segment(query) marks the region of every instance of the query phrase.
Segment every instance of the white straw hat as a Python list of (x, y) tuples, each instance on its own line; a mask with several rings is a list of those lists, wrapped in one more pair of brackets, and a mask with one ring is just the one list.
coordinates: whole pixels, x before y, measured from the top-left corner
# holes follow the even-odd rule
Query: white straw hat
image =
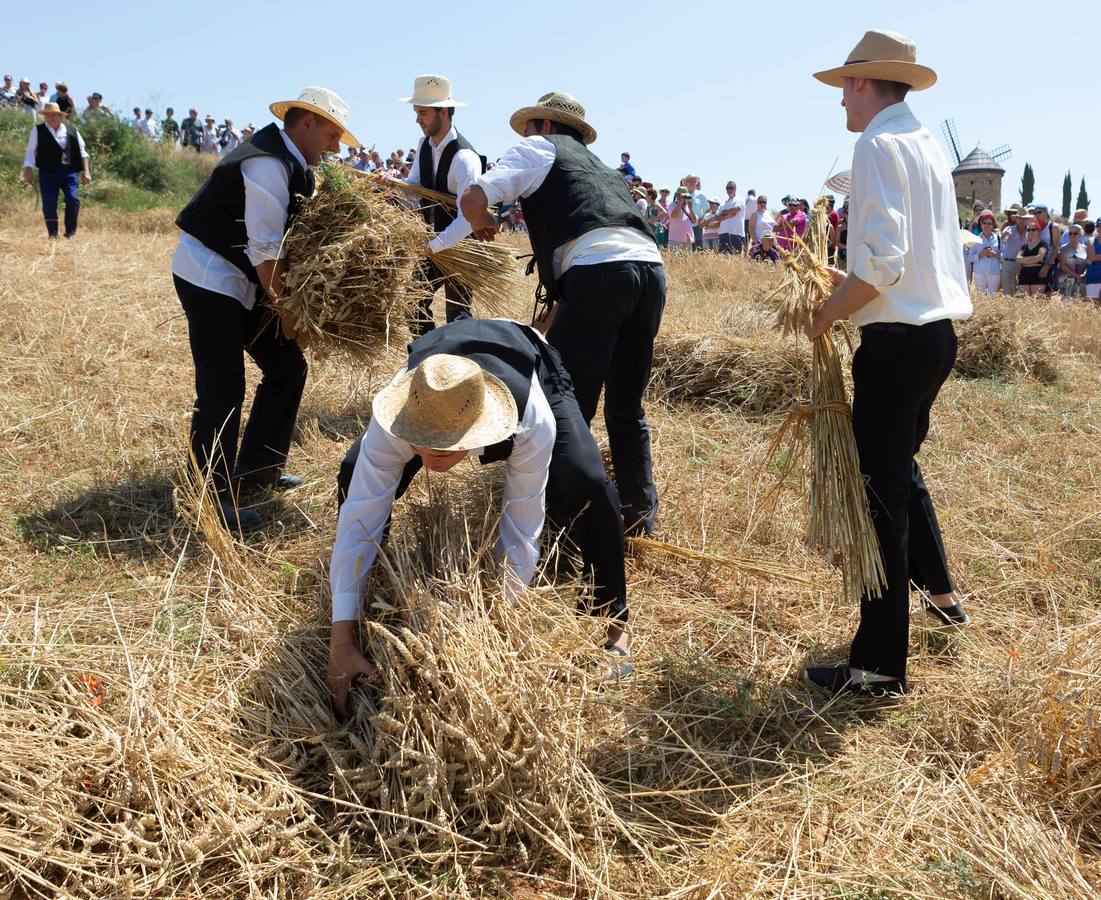
[(535, 119), (547, 119), (573, 128), (579, 131), (582, 137), (582, 143), (588, 145), (596, 140), (597, 134), (594, 128), (585, 121), (585, 108), (574, 98), (568, 94), (560, 92), (552, 92), (542, 95), (535, 105), (524, 107), (514, 112), (510, 118), (510, 126), (522, 137), (528, 121)]
[(452, 85), (449, 79), (441, 75), (428, 74), (415, 77), (413, 95), (409, 97), (398, 98), (400, 102), (409, 103), (414, 105), (437, 108), (462, 107), (465, 103), (455, 101), (452, 96)]
[(515, 433), (518, 426), (518, 417), (515, 399), (503, 382), (469, 358), (446, 354), (434, 354), (376, 394), (372, 405), (374, 418), (387, 433), (418, 447), (444, 451), (468, 450), (498, 443)]
[(934, 70), (916, 63), (916, 46), (912, 40), (898, 33), (880, 30), (868, 30), (852, 51), (843, 66), (815, 73), (814, 77), (826, 84), (836, 87), (842, 87), (845, 76), (899, 82), (908, 85), (914, 90), (921, 90), (931, 87), (938, 79)]
[(270, 110), (278, 119), (283, 120), (286, 112), (292, 108), (301, 108), (322, 116), (342, 128), (343, 132), (339, 142), (348, 145), (358, 145), (359, 141), (348, 129), (348, 119), (349, 109), (347, 103), (333, 91), (321, 86), (310, 86), (303, 89), (297, 100), (275, 102), (270, 105)]

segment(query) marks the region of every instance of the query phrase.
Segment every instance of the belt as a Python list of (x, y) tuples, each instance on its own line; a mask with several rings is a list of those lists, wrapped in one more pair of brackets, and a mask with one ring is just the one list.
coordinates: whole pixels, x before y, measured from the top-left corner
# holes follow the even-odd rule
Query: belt
[(904, 323), (872, 323), (861, 327), (862, 333), (872, 332), (878, 333), (909, 334), (924, 326), (915, 325)]

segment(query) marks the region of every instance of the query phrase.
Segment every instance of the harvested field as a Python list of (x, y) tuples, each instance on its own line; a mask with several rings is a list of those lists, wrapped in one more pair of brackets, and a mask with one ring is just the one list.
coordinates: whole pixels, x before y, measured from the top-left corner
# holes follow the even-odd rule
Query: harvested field
[[(1101, 309), (1040, 298), (990, 301), (993, 310), (1044, 332), (1055, 382), (1013, 367), (948, 380), (921, 461), (975, 627), (947, 636), (914, 613), (910, 696), (874, 712), (814, 700), (798, 678), (803, 663), (838, 660), (856, 619), (835, 570), (804, 548), (806, 500), (797, 484), (784, 485), (767, 517), (760, 502), (772, 482), (766, 452), (784, 409), (763, 401), (680, 404), (656, 384), (649, 407), (661, 504), (657, 539), (715, 555), (769, 560), (807, 576), (809, 585), (649, 551), (628, 559), (638, 672), (626, 683), (600, 686), (589, 672), (593, 623), (573, 617), (570, 582), (545, 577), (512, 608), (502, 608), (482, 567), (494, 479), (464, 466), (452, 480), (421, 476), (396, 510), (390, 567), (374, 579), (376, 655), (389, 666), (383, 690), (355, 689), (353, 721), (338, 725), (324, 701), (326, 563), (335, 525), (334, 473), (387, 371), (328, 358), (313, 364), (290, 462), (306, 486), (260, 507), (266, 527), (246, 543), (201, 538), (173, 484), (192, 399), (186, 329), (168, 275), (174, 233), (151, 213), (138, 224), (90, 209), (78, 241), (46, 245), (32, 209), (14, 205), (0, 223), (0, 338), (5, 358), (0, 426), (0, 710), (0, 895), (19, 897), (422, 897), (439, 896), (1091, 898), (1101, 893), (1099, 705), (1101, 701)], [(784, 354), (765, 300), (779, 274), (736, 259), (673, 260), (664, 339), (687, 357), (699, 335), (719, 335)], [(446, 688), (430, 695), (401, 646)], [(446, 527), (464, 515), (469, 530)]]

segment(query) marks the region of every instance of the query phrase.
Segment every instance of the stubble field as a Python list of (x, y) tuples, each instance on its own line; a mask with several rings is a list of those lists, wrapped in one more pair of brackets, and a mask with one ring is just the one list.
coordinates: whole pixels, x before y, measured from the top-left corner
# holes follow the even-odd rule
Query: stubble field
[[(363, 757), (378, 759), (376, 696), (357, 688), (353, 723), (337, 724), (324, 702), (326, 563), (335, 525), (335, 470), (369, 415), (371, 397), (396, 360), (369, 372), (334, 358), (313, 362), (289, 466), (307, 485), (261, 506), (265, 529), (241, 544), (214, 533), (175, 484), (192, 397), (187, 334), (168, 270), (176, 238), (168, 213), (88, 214), (78, 240), (48, 245), (30, 208), (6, 206), (0, 219), (0, 335), (4, 356), (0, 428), (0, 896), (157, 897), (559, 896), (688, 897), (1096, 897), (1101, 885), (1101, 309), (1042, 299), (985, 301), (968, 352), (980, 372), (988, 355), (1010, 360), (999, 378), (952, 377), (943, 390), (921, 459), (974, 627), (959, 635), (940, 632), (914, 606), (910, 695), (876, 710), (815, 700), (798, 677), (804, 663), (841, 659), (856, 615), (840, 598), (840, 577), (803, 546), (804, 493), (797, 483), (776, 487), (768, 443), (799, 390), (802, 355), (771, 332), (768, 296), (776, 273), (724, 258), (672, 260), (659, 375), (648, 404), (661, 505), (656, 538), (684, 547), (784, 568), (799, 578), (768, 577), (643, 551), (627, 561), (637, 674), (622, 685), (554, 672), (546, 654), (518, 671), (517, 696), (553, 700), (544, 777), (563, 784), (543, 832), (518, 812), (496, 832), (408, 811), (361, 780)], [(425, 603), (483, 603), (475, 558), (436, 559), (416, 547), (454, 546), (441, 530), (469, 517), (475, 547), (492, 528), (478, 471), (466, 470), (452, 482), (422, 478), (399, 508), (388, 598), (435, 595)], [(592, 634), (569, 614), (570, 592), (543, 579), (524, 608), (551, 649), (572, 631), (580, 648)], [(538, 784), (510, 774), (515, 789), (500, 808), (520, 811)], [(534, 652), (509, 631), (501, 658)], [(401, 790), (417, 771), (390, 765), (387, 776)], [(411, 705), (431, 691), (411, 682)]]

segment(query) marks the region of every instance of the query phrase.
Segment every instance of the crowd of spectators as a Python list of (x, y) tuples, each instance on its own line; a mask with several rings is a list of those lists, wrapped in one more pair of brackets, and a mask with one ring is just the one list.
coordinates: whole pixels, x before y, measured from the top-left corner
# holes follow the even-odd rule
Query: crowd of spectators
[(1048, 206), (1014, 204), (1004, 210), (1001, 222), (993, 210), (979, 202), (974, 204), (971, 218), (966, 224), (961, 221), (961, 228), (974, 236), (964, 252), (969, 280), (983, 293), (1001, 292), (1009, 295), (1019, 292), (1029, 294), (1058, 293), (1066, 298), (1084, 297), (1096, 303), (1101, 303), (1101, 219), (1091, 220), (1086, 209), (1078, 209), (1065, 227), (1051, 220)]

